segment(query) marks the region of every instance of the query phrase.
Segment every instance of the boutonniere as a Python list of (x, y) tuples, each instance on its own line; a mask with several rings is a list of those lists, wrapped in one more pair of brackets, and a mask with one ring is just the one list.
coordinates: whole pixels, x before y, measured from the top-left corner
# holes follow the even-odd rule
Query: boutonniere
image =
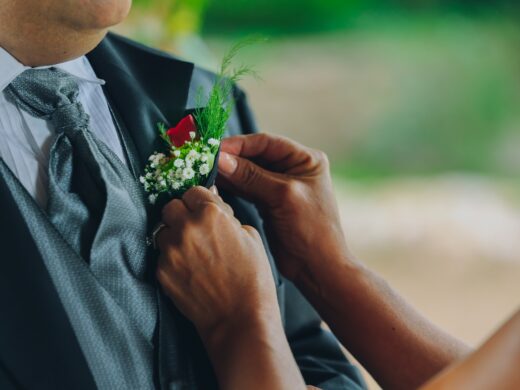
[(176, 126), (169, 128), (162, 123), (157, 124), (159, 135), (164, 141), (164, 150), (155, 152), (150, 156), (140, 180), (151, 204), (155, 204), (159, 197), (178, 198), (191, 188), (199, 185), (207, 187), (212, 186), (216, 176), (220, 144), (230, 116), (233, 104), (233, 92), (234, 84), (240, 80), (243, 76), (254, 73), (250, 67), (242, 65), (236, 68), (231, 67), (234, 58), (241, 48), (250, 43), (250, 41), (241, 41), (232, 48), (224, 57), (213, 86), (208, 95), (204, 97), (204, 92), (200, 88), (197, 99), (197, 106), (202, 106), (202, 101), (207, 101), (206, 107), (195, 109), (193, 113), (183, 118)]

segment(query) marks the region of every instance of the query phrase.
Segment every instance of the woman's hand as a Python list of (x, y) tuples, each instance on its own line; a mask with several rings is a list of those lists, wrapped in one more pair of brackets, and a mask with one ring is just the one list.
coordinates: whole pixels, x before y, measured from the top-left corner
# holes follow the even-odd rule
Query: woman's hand
[(334, 272), (335, 267), (347, 256), (348, 252), (338, 214), (337, 206), (334, 196), (327, 156), (322, 152), (308, 148), (286, 138), (264, 134), (231, 137), (223, 141), (219, 167), (221, 175), (219, 183), (222, 187), (242, 196), (258, 205), (262, 211), (271, 248), (283, 275), (293, 281), (312, 275), (319, 271)]
[(222, 324), (256, 320), (278, 310), (275, 286), (270, 266), (261, 240), (256, 230), (249, 226), (242, 226), (234, 216), (230, 207), (222, 201), (219, 196), (201, 187), (196, 187), (185, 194), (182, 200), (173, 200), (163, 208), (162, 218), (167, 227), (159, 232), (158, 243), (161, 253), (158, 264), (157, 277), (165, 292), (174, 302), (184, 315), (193, 322), (203, 337)]
[(201, 187), (187, 191), (182, 200), (174, 200), (163, 208), (163, 221), (167, 226), (158, 234), (158, 244), (161, 252), (157, 272), (157, 277), (164, 290), (182, 313), (194, 323), (208, 352), (219, 381), (220, 387), (227, 389), (305, 389), (303, 379), (293, 358), (283, 327), (277, 300), (274, 279), (262, 242), (256, 230), (248, 226), (243, 226), (234, 218), (232, 210), (215, 194)]
[(349, 254), (340, 224), (327, 160), (323, 153), (307, 148), (284, 138), (260, 134), (247, 136), (232, 137), (223, 142), (219, 169), (224, 179), (221, 184), (232, 191), (239, 193), (259, 206), (266, 221), (266, 230), (279, 267), (286, 277), (292, 279), (344, 345), (369, 371), (384, 388), (415, 388), (446, 366), (466, 353), (467, 347), (432, 325), (403, 300), (379, 277), (365, 268)]

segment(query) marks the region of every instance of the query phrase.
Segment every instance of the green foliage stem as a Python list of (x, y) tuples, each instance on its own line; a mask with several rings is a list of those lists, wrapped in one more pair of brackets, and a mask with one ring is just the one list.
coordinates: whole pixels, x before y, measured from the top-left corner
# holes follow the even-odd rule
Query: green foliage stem
[(233, 94), (234, 85), (246, 76), (251, 75), (256, 76), (254, 69), (247, 65), (241, 65), (237, 67), (232, 66), (234, 60), (237, 55), (243, 48), (259, 41), (257, 37), (242, 40), (235, 44), (226, 54), (223, 59), (213, 87), (209, 94), (205, 107), (202, 109), (204, 98), (204, 94), (201, 88), (199, 91), (197, 102), (198, 107), (194, 115), (197, 125), (199, 134), (202, 140), (206, 141), (212, 138), (220, 140), (224, 133), (228, 119), (229, 120), (234, 101)]

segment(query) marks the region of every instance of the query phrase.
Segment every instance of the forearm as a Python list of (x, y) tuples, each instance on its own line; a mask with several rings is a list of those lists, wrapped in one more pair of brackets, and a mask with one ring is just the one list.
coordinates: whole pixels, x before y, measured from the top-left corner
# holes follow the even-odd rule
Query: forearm
[(282, 323), (278, 313), (274, 314), (266, 314), (271, 318), (248, 319), (243, 322), (236, 322), (221, 327), (212, 331), (210, 335), (203, 336), (203, 340), (206, 346), (220, 385), (221, 389), (305, 389), (305, 384), (294, 360), (284, 333)]
[(466, 359), (444, 371), (421, 389), (426, 390), (453, 389), (470, 389), (474, 390), (497, 389), (520, 389), (520, 373), (519, 369), (520, 359), (520, 310), (499, 331), (474, 353)]
[[(465, 355), (469, 351), (462, 343), (451, 337), (430, 323), (409, 305), (379, 277), (358, 263), (341, 254), (342, 261), (335, 259), (335, 263), (323, 261), (322, 269), (314, 273), (309, 272), (297, 282), (298, 286), (319, 312), (343, 344), (369, 371), (384, 388), (416, 388), (448, 365)], [(326, 269), (330, 264), (334, 264), (334, 268)]]

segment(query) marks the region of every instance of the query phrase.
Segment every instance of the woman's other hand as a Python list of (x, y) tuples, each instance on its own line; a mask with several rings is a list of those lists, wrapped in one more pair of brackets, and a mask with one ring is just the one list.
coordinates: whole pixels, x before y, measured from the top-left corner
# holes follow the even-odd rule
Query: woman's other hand
[(289, 279), (296, 282), (302, 278), (307, 278), (319, 272), (333, 272), (341, 261), (347, 257), (348, 251), (338, 214), (338, 210), (334, 195), (327, 156), (323, 152), (308, 148), (286, 138), (265, 134), (230, 137), (223, 141), (219, 169), (221, 176), (219, 183), (222, 187), (240, 195), (258, 205), (264, 218), (270, 245), (282, 274)]
[(182, 313), (193, 322), (203, 337), (221, 324), (232, 322), (254, 321), (278, 311), (275, 286), (270, 266), (261, 240), (256, 230), (249, 226), (242, 226), (234, 216), (230, 207), (222, 201), (218, 195), (202, 187), (197, 187), (187, 192), (181, 200), (173, 200), (164, 207), (162, 214), (163, 222), (168, 226), (159, 233), (157, 241), (161, 252), (158, 264), (157, 277), (165, 293), (171, 298)]

